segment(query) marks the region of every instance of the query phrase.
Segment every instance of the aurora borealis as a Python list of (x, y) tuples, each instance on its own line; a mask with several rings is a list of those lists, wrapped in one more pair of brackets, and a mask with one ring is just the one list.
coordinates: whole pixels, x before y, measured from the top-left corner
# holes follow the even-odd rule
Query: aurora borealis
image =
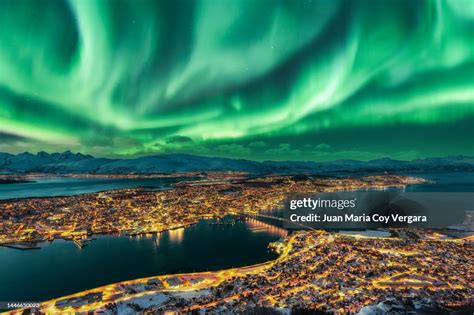
[(408, 159), (456, 154), (474, 155), (474, 0), (421, 1), (404, 0), (314, 1), (241, 0), (67, 1), (0, 0), (0, 151), (14, 152), (59, 151), (68, 149), (100, 156), (130, 156), (177, 152), (254, 159), (330, 160), (343, 158), (366, 159), (385, 157)]

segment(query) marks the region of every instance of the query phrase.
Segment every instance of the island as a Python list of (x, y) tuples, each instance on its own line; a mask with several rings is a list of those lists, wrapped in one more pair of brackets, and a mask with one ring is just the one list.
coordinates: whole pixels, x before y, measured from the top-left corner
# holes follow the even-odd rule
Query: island
[(151, 191), (143, 188), (112, 190), (103, 192), (71, 196), (0, 200), (0, 245), (11, 246), (27, 242), (36, 248), (36, 243), (58, 238), (72, 240), (80, 247), (85, 246), (93, 234), (119, 234), (136, 235), (160, 232), (190, 226), (203, 219), (222, 218), (229, 215), (240, 216), (256, 215), (262, 211), (280, 208), (288, 193), (305, 192), (309, 193), (364, 189), (384, 189), (390, 187), (401, 187), (411, 184), (424, 182), (424, 179), (394, 175), (379, 175), (360, 177), (332, 178), (308, 176), (270, 176), (251, 178), (242, 178), (241, 173), (236, 176), (219, 176), (213, 175), (206, 180), (178, 182), (173, 189), (161, 191)]

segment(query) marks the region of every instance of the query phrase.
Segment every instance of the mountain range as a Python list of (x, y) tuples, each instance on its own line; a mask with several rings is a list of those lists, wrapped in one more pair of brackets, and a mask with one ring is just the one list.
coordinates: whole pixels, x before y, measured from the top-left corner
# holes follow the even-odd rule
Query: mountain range
[(26, 152), (20, 154), (0, 153), (0, 173), (26, 173), (30, 172), (51, 173), (96, 173), (100, 174), (163, 173), (207, 171), (237, 171), (261, 174), (309, 174), (322, 174), (334, 172), (359, 172), (408, 171), (461, 170), (474, 170), (474, 157), (460, 156), (454, 156), (418, 159), (410, 161), (395, 160), (388, 158), (367, 161), (349, 160), (339, 160), (323, 162), (301, 161), (265, 161), (261, 162), (249, 160), (199, 156), (186, 154), (164, 154), (127, 159), (111, 158), (99, 158), (83, 154), (67, 151), (60, 153), (51, 153), (41, 152), (34, 154)]

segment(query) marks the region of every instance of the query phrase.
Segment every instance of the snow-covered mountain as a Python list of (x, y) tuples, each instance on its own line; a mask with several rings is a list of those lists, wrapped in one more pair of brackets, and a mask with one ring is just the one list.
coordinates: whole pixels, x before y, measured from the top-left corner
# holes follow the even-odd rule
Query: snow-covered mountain
[(261, 162), (239, 159), (198, 156), (186, 154), (164, 154), (128, 159), (118, 159), (98, 158), (88, 155), (68, 151), (61, 153), (51, 153), (41, 152), (33, 154), (27, 152), (15, 155), (7, 153), (0, 153), (0, 173), (22, 173), (33, 172), (56, 173), (164, 173), (202, 171), (240, 171), (252, 173), (286, 173), (299, 174), (306, 173), (319, 174), (335, 172), (405, 171), (426, 170), (474, 170), (474, 157), (456, 156), (437, 158), (418, 159), (411, 161), (401, 161), (387, 158), (368, 161), (346, 160), (340, 160), (324, 162), (288, 161), (267, 161)]

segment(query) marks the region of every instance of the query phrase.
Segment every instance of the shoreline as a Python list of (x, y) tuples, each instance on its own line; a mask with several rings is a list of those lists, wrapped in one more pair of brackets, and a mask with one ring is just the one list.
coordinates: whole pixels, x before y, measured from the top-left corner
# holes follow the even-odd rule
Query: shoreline
[[(149, 234), (156, 235), (162, 233), (179, 229), (184, 228), (188, 228), (198, 223), (198, 221), (180, 226), (164, 229), (160, 231), (146, 232), (142, 232), (131, 234), (129, 234), (125, 231), (118, 233), (111, 232), (107, 233), (96, 233), (88, 235), (84, 240), (89, 242), (95, 240), (94, 236), (113, 236), (120, 237), (124, 236), (133, 237), (131, 238)], [(41, 244), (47, 242), (54, 242), (55, 240), (59, 240), (76, 242), (77, 239), (64, 237), (56, 237), (52, 239), (46, 239), (24, 242), (18, 242), (6, 243), (0, 244), (0, 248), (1, 247), (20, 250), (43, 249), (41, 246), (33, 246), (36, 244)], [(21, 248), (23, 246), (17, 246), (24, 244), (26, 245), (31, 244), (31, 247)]]
[[(285, 239), (289, 241), (281, 249), (281, 254), (275, 259), (267, 262), (235, 268), (212, 271), (192, 273), (182, 273), (153, 276), (118, 282), (54, 299), (43, 303), (45, 305), (41, 309), (47, 311), (59, 310), (64, 311), (69, 310), (78, 312), (97, 309), (98, 304), (94, 303), (88, 303), (82, 307), (61, 307), (69, 304), (69, 300), (80, 299), (89, 294), (101, 294), (100, 305), (104, 306), (106, 302), (113, 303), (120, 303), (121, 298), (116, 298), (119, 294), (116, 290), (114, 295), (108, 296), (109, 293), (113, 292), (120, 286), (137, 285), (158, 279), (161, 283), (170, 281), (171, 284), (175, 279), (186, 278), (185, 284), (175, 287), (172, 285), (165, 285), (161, 290), (155, 290), (153, 294), (160, 292), (164, 293), (169, 292), (196, 292), (200, 290), (205, 290), (216, 287), (222, 283), (234, 277), (243, 277), (249, 274), (253, 274), (257, 275), (264, 272), (268, 268), (284, 260), (287, 254), (292, 248), (291, 240), (297, 235), (305, 232), (307, 236), (312, 233), (324, 233), (332, 237), (337, 238), (344, 237), (354, 239), (386, 239), (389, 243), (401, 239), (398, 237), (388, 236), (390, 237), (351, 235), (340, 236), (340, 233), (312, 232), (305, 231), (298, 234), (298, 231)], [(185, 228), (196, 224), (198, 221), (192, 223), (175, 227), (157, 232), (140, 232), (134, 235), (128, 235), (132, 237), (145, 234), (156, 234), (175, 229)], [(123, 297), (123, 301), (138, 298), (131, 295), (120, 293)], [(465, 242), (457, 238), (456, 240), (446, 240), (442, 242), (454, 243)], [(411, 184), (420, 184), (420, 178), (411, 183), (400, 186), (405, 187)], [(376, 180), (374, 184), (380, 187)], [(395, 187), (392, 185), (385, 185), (388, 187)], [(430, 181), (423, 180), (424, 184)], [(115, 234), (113, 233), (99, 233), (102, 234)], [(12, 310), (11, 314), (15, 314)]]
[[(219, 219), (228, 215), (243, 216), (255, 213), (245, 212), (245, 210), (239, 213), (234, 213), (230, 212), (222, 215), (203, 215), (194, 221), (171, 227), (166, 227), (160, 230), (145, 231), (123, 230), (101, 232), (99, 233), (82, 234), (76, 237), (72, 236), (71, 237), (49, 236), (53, 238), (41, 239), (35, 239), (22, 242), (21, 240), (10, 241), (6, 243), (0, 243), (0, 246), (28, 243), (39, 243), (56, 239), (71, 240), (75, 242), (83, 238), (89, 238), (93, 235), (105, 235), (127, 233), (131, 236), (136, 236), (148, 234), (156, 234), (180, 228), (185, 228), (193, 225), (199, 222), (199, 220), (214, 219)], [(377, 177), (383, 175), (373, 175), (350, 178), (346, 178), (346, 179), (368, 180), (369, 187), (365, 188), (367, 190), (383, 190), (393, 188), (403, 188), (411, 185), (426, 184), (431, 182), (425, 178), (407, 176), (391, 175), (389, 176), (394, 176), (403, 177), (408, 183), (403, 184), (399, 183), (395, 184), (393, 183), (381, 185), (380, 184), (374, 185), (371, 181), (377, 181)], [(81, 197), (89, 197), (96, 196), (107, 193), (116, 193), (130, 191), (147, 193), (146, 188), (140, 187), (136, 188), (112, 189), (99, 192), (87, 193), (69, 196), (53, 196), (39, 197), (19, 198), (0, 200), (0, 205), (4, 203), (20, 201), (41, 200), (46, 200), (58, 198)], [(176, 185), (182, 183), (186, 186), (186, 181), (183, 182), (179, 182), (168, 189), (160, 191), (174, 191), (183, 187)], [(340, 189), (337, 191), (350, 191), (354, 189)], [(256, 213), (261, 213), (262, 209), (256, 211)], [(75, 243), (82, 249), (82, 245)], [(220, 180), (214, 183), (219, 184)], [(184, 188), (190, 188), (185, 186)]]
[[(214, 288), (233, 278), (241, 278), (247, 276), (257, 276), (294, 255), (295, 245), (298, 249), (297, 241), (304, 233), (313, 234), (319, 238), (328, 239), (331, 243), (336, 238), (342, 238), (358, 240), (363, 239), (372, 239), (397, 241), (398, 237), (365, 236), (355, 235), (338, 235), (338, 233), (329, 233), (321, 231), (300, 231), (291, 234), (283, 240), (269, 244), (268, 248), (278, 254), (277, 258), (265, 262), (234, 268), (212, 271), (169, 274), (150, 276), (117, 282), (63, 296), (42, 302), (38, 309), (46, 313), (51, 312), (88, 312), (96, 310), (110, 304), (128, 303), (143, 295), (152, 297), (158, 294), (172, 295), (186, 293), (197, 293)], [(137, 292), (133, 294), (124, 294), (123, 290), (127, 288), (131, 290), (151, 283), (160, 285), (149, 291)], [(93, 302), (78, 306), (72, 306), (76, 300), (85, 299), (90, 296), (100, 297), (100, 301)], [(451, 311), (458, 309), (471, 309), (472, 305), (468, 300), (458, 305), (449, 306), (442, 305)], [(6, 310), (3, 314), (21, 314), (23, 309)], [(462, 239), (435, 241), (433, 242), (445, 242), (460, 243)], [(193, 306), (184, 309), (185, 313), (198, 308)], [(270, 244), (280, 244), (284, 247), (270, 246)], [(404, 285), (408, 288), (413, 285), (408, 282)], [(382, 286), (387, 284), (380, 282)], [(177, 280), (180, 284), (175, 284)]]

